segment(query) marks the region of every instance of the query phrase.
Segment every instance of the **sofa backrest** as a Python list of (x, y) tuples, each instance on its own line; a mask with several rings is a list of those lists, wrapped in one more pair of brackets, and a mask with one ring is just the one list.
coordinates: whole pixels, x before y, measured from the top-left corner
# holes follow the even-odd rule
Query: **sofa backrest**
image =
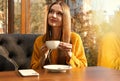
[(29, 66), (30, 66), (31, 57), (33, 49), (33, 45), (36, 38), (36, 37), (40, 36), (37, 34), (0, 34), (0, 45), (2, 49), (0, 49), (0, 67), (0, 71), (9, 70), (14, 70), (15, 68), (12, 63), (8, 59), (4, 57), (6, 53), (2, 51), (1, 50), (5, 50), (3, 49), (7, 50), (8, 54), (8, 56), (7, 54), (8, 58), (12, 59), (18, 64), (19, 68), (19, 69), (23, 69), (30, 68)]

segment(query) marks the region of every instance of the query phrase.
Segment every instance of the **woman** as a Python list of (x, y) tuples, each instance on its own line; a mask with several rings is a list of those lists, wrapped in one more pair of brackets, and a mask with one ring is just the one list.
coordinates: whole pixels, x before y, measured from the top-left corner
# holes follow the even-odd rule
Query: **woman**
[[(34, 48), (32, 56), (31, 64), (31, 68), (36, 69), (38, 69), (42, 67), (47, 64), (58, 64), (71, 65), (73, 67), (78, 67), (80, 68), (85, 67), (87, 66), (87, 62), (86, 57), (84, 51), (83, 45), (80, 36), (78, 34), (71, 32), (71, 19), (69, 7), (63, 2), (61, 1), (57, 1), (50, 5), (49, 9), (48, 10), (46, 23), (46, 34), (42, 35), (44, 36), (39, 36), (36, 40), (34, 44)], [(52, 50), (51, 52), (50, 51), (47, 47), (45, 43), (45, 42), (49, 40), (59, 40), (60, 42), (60, 43), (57, 49)], [(49, 61), (48, 54), (49, 51), (50, 53), (50, 57), (51, 61)]]
[(100, 66), (101, 66), (114, 69), (120, 70), (120, 50), (119, 52), (120, 48), (120, 36), (115, 33), (116, 32), (110, 32), (108, 33), (102, 37), (102, 38), (99, 44), (98, 56), (98, 60), (97, 65)]
[(120, 70), (120, 33), (119, 35), (120, 31), (120, 26), (119, 28), (120, 24), (119, 22), (120, 20), (120, 12), (116, 12), (116, 13), (113, 17), (112, 19), (111, 17), (111, 23), (110, 21), (111, 27), (109, 27), (109, 32), (108, 32), (100, 39), (98, 53), (98, 60), (97, 65), (100, 66), (101, 66), (114, 69), (119, 70)]

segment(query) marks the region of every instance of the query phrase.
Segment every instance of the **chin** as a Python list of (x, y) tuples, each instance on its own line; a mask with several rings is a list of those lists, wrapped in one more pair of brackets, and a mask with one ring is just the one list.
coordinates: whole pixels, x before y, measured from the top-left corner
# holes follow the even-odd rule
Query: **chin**
[(49, 25), (52, 26), (54, 26), (52, 27), (57, 26), (57, 25), (53, 23)]
[(55, 24), (51, 25), (54, 26), (58, 26)]

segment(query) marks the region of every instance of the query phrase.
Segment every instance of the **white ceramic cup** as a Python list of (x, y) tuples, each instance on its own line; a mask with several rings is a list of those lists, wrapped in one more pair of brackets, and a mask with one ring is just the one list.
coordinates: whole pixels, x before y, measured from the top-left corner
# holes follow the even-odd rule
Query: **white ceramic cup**
[(46, 41), (46, 46), (50, 49), (56, 49), (58, 46), (60, 42), (61, 41), (53, 40), (49, 40), (51, 41)]

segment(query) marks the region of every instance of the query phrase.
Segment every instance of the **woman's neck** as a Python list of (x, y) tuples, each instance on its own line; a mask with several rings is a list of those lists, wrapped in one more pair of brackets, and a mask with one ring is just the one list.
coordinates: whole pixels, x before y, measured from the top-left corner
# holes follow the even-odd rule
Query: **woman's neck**
[(61, 34), (61, 28), (59, 27), (60, 28), (56, 27), (53, 27), (52, 30), (52, 40), (60, 40)]

